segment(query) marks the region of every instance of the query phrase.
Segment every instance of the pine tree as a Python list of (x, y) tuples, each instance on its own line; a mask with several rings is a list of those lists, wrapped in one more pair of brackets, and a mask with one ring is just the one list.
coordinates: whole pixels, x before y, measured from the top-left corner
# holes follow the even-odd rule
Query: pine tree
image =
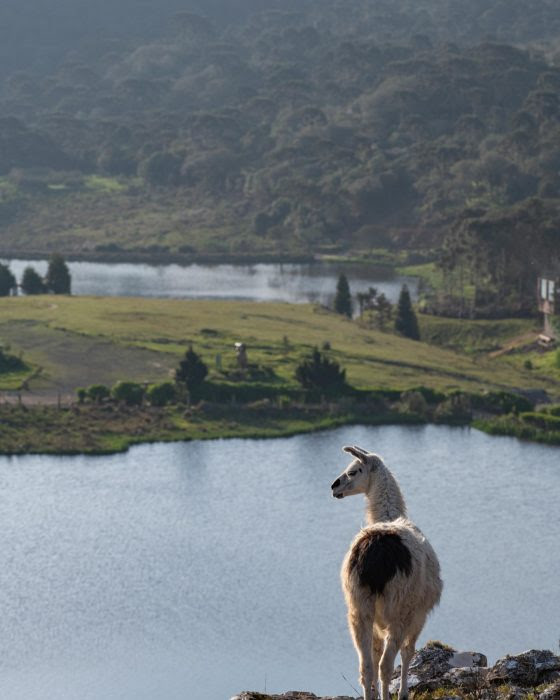
[(21, 284), (22, 289), (25, 294), (29, 295), (44, 294), (47, 290), (42, 278), (33, 267), (26, 267), (23, 273)]
[(346, 277), (342, 272), (338, 279), (336, 293), (334, 301), (334, 309), (337, 313), (345, 315), (351, 318), (352, 316), (352, 303), (349, 285)]
[(208, 368), (197, 353), (193, 351), (191, 345), (186, 353), (184, 359), (180, 362), (179, 366), (175, 372), (175, 378), (177, 383), (184, 384), (191, 395), (195, 394), (208, 374)]
[(67, 265), (62, 255), (55, 253), (50, 258), (46, 279), (46, 285), (48, 290), (56, 294), (71, 294), (71, 276)]
[(296, 369), (295, 376), (297, 381), (301, 384), (303, 388), (311, 391), (316, 390), (320, 390), (332, 393), (342, 391), (346, 386), (346, 381), (345, 370), (340, 368), (338, 363), (321, 354), (316, 347), (309, 357), (301, 362)]
[(16, 280), (9, 267), (5, 265), (0, 263), (0, 296), (9, 296), (11, 292), (16, 286)]
[(404, 336), (414, 340), (420, 340), (420, 335), (417, 320), (415, 313), (412, 306), (410, 294), (406, 283), (401, 290), (397, 306), (397, 312), (395, 320), (395, 330)]

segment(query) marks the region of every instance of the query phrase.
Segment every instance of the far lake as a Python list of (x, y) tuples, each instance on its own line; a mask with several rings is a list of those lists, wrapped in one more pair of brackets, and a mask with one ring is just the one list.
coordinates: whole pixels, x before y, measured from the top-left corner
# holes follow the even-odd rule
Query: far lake
[[(353, 296), (374, 286), (392, 301), (396, 301), (403, 283), (408, 283), (412, 296), (416, 296), (417, 282), (413, 279), (394, 275), (390, 269), (364, 265), (346, 265), (330, 263), (295, 264), (213, 265), (155, 265), (123, 263), (68, 262), (72, 278), (72, 293), (79, 295), (108, 296), (136, 296), (182, 298), (231, 299), (260, 301), (311, 302), (332, 304), (339, 274), (343, 272), (347, 275)], [(19, 282), (26, 266), (33, 266), (42, 276), (47, 272), (47, 261), (3, 260), (10, 268)]]
[(441, 605), (430, 618), (420, 641), (436, 638), (462, 649), (485, 652), (491, 660), (532, 647), (558, 650), (560, 567), (559, 544), (560, 450), (507, 438), (492, 438), (467, 427), (354, 427), (275, 440), (228, 440), (138, 446), (121, 455), (94, 458), (38, 456), (0, 457), (0, 613), (0, 697), (12, 700), (226, 700), (242, 689), (277, 692), (300, 688), (320, 694), (355, 695), (341, 674), (357, 687), (357, 660), (348, 634), (338, 571), (346, 548), (363, 522), (363, 500), (359, 496), (336, 502), (330, 495), (330, 483), (348, 462), (340, 447), (354, 443), (381, 453), (402, 484), (410, 515), (431, 540), (440, 557), (445, 587)]

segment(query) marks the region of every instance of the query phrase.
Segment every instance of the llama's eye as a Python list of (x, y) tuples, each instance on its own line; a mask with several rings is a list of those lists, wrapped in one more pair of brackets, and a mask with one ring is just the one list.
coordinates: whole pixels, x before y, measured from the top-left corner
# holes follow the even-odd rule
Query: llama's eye
[(356, 471), (352, 471), (348, 473), (348, 476), (352, 477), (352, 476), (356, 475), (357, 472)]

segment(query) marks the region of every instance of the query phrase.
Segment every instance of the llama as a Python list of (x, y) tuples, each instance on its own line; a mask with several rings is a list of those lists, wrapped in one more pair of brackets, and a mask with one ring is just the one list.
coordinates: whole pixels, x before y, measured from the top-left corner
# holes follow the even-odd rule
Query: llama
[(339, 498), (364, 493), (367, 501), (367, 524), (354, 539), (343, 561), (341, 572), (342, 585), (348, 609), (348, 619), (350, 630), (359, 658), (360, 681), (364, 692), (364, 700), (373, 700), (378, 697), (378, 676), (381, 682), (381, 700), (389, 700), (389, 688), (396, 655), (400, 649), (402, 661), (399, 700), (408, 698), (407, 674), (416, 641), (423, 627), (428, 614), (439, 601), (442, 589), (438, 559), (430, 544), (420, 531), (407, 517), (405, 503), (397, 481), (380, 457), (355, 446), (342, 448), (356, 458), (331, 485), (333, 497)]

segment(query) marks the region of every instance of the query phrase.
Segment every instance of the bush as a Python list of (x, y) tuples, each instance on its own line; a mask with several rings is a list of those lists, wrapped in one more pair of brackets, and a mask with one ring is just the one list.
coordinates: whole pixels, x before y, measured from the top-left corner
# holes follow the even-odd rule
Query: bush
[(107, 386), (102, 384), (95, 384), (89, 386), (86, 391), (87, 397), (96, 403), (99, 403), (104, 400), (110, 397), (111, 392)]
[(350, 290), (347, 278), (344, 274), (340, 274), (338, 279), (335, 298), (334, 301), (334, 310), (338, 313), (346, 316), (350, 318), (352, 317), (352, 303)]
[(78, 398), (78, 403), (83, 404), (84, 403), (88, 395), (87, 389), (81, 387), (76, 389), (76, 393)]
[(33, 267), (26, 267), (23, 273), (21, 284), (22, 289), (25, 294), (30, 295), (43, 294), (47, 292), (46, 286), (42, 278)]
[(184, 384), (189, 392), (194, 395), (201, 386), (208, 373), (208, 368), (197, 353), (193, 351), (192, 347), (189, 348), (175, 373), (176, 382), (180, 384)]
[(305, 359), (296, 369), (295, 376), (296, 380), (307, 390), (320, 390), (328, 393), (332, 393), (346, 388), (345, 370), (340, 368), (339, 364), (333, 360), (329, 360), (326, 356), (321, 354), (317, 348), (315, 348), (309, 358)]
[(417, 320), (415, 313), (412, 306), (410, 295), (407, 285), (403, 285), (400, 294), (397, 306), (397, 312), (395, 320), (395, 330), (405, 337), (415, 340), (420, 340), (420, 335)]
[(487, 392), (483, 394), (474, 394), (470, 397), (473, 408), (500, 414), (518, 413), (524, 411), (531, 411), (533, 408), (533, 403), (524, 397), (506, 392)]
[(444, 393), (440, 392), (429, 387), (423, 386), (419, 386), (409, 390), (412, 391), (419, 392), (423, 397), (428, 404), (436, 404), (440, 403), (445, 400), (446, 397)]
[(520, 418), (524, 421), (528, 423), (544, 430), (556, 431), (560, 431), (560, 417), (544, 413), (532, 412), (524, 412), (520, 414)]
[(12, 289), (16, 287), (17, 283), (15, 278), (8, 266), (0, 263), (0, 296), (10, 296)]
[(49, 264), (45, 282), (48, 290), (56, 294), (71, 294), (71, 276), (67, 265), (61, 254), (54, 253), (49, 260)]
[(174, 401), (177, 393), (174, 384), (170, 382), (164, 382), (159, 384), (154, 384), (149, 387), (146, 393), (146, 397), (152, 406), (164, 406)]
[(412, 390), (403, 393), (401, 399), (402, 408), (407, 412), (411, 413), (423, 418), (427, 418), (428, 414), (428, 404), (423, 394), (419, 391)]
[(141, 405), (145, 392), (143, 386), (137, 383), (129, 381), (120, 381), (115, 384), (111, 390), (111, 394), (114, 399), (118, 401), (123, 402), (128, 405)]
[(6, 353), (3, 348), (0, 347), (0, 374), (22, 371), (27, 369), (27, 365), (19, 358), (13, 355)]

